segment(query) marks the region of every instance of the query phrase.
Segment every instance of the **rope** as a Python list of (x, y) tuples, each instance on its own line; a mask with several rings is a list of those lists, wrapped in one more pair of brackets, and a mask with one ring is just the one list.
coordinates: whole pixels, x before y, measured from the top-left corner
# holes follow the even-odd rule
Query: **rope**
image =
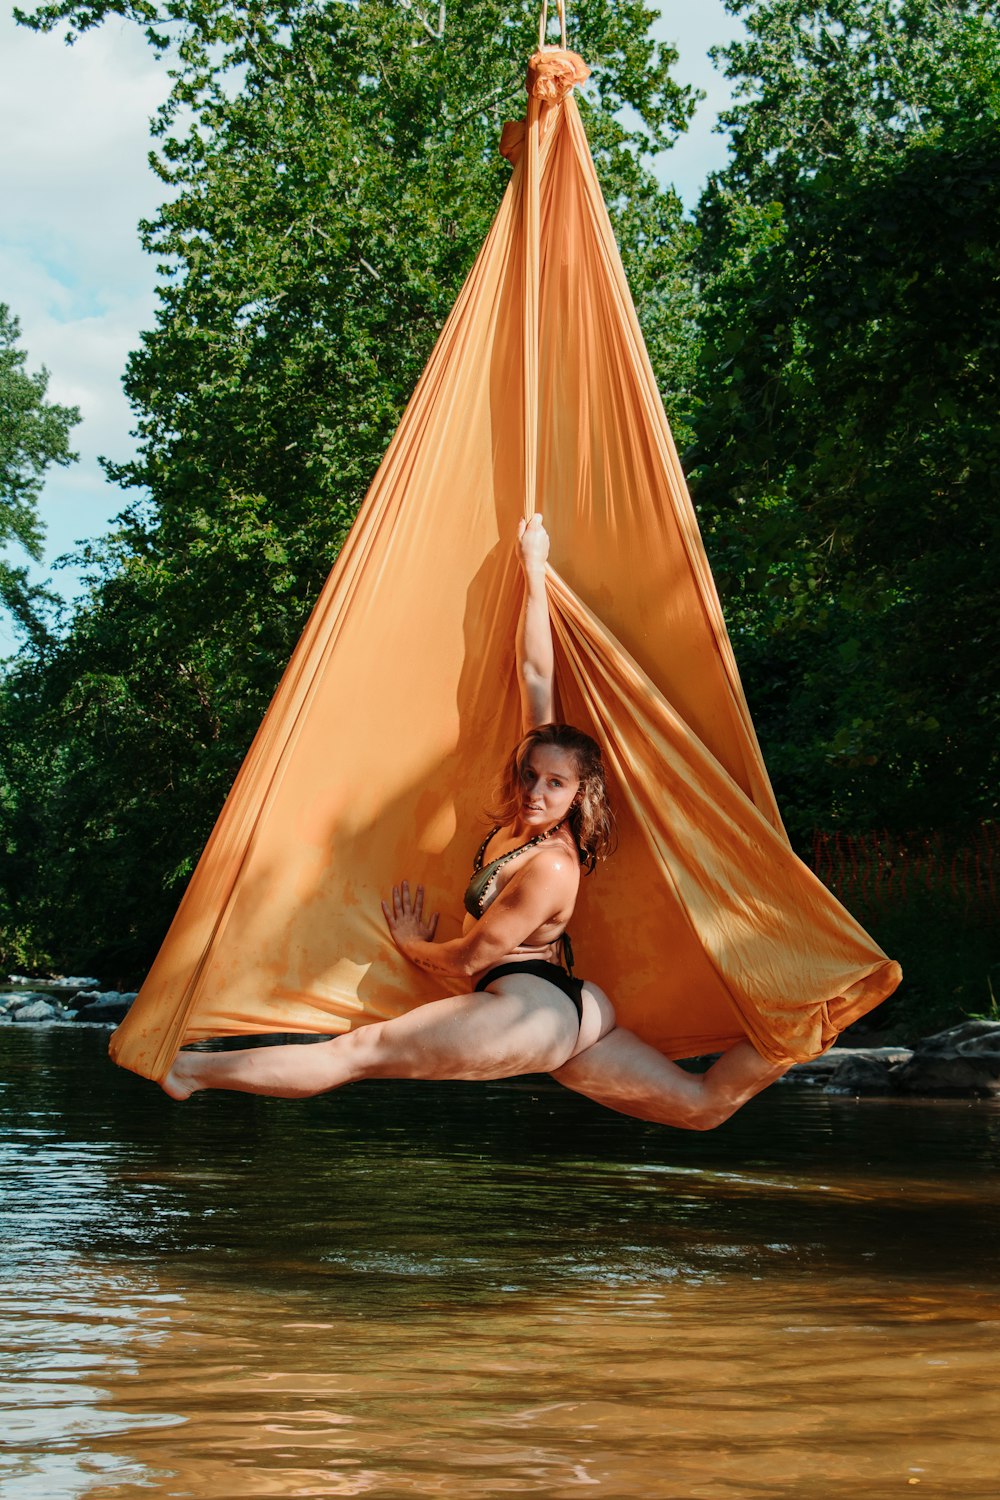
[[(539, 24), (539, 36), (538, 41), (540, 51), (546, 46), (546, 35), (548, 27), (548, 0), (543, 0)], [(561, 47), (566, 50), (567, 44), (565, 8), (565, 0), (556, 0), (558, 16), (561, 34)]]

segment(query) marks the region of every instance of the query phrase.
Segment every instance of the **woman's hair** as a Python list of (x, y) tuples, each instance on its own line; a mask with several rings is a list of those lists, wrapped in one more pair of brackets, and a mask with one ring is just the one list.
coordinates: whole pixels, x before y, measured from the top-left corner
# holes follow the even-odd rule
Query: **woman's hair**
[(526, 765), (533, 751), (537, 746), (549, 745), (571, 753), (575, 758), (580, 785), (567, 819), (587, 874), (591, 873), (597, 862), (612, 853), (617, 842), (614, 816), (608, 803), (604, 769), (600, 748), (594, 739), (575, 727), (560, 723), (551, 723), (531, 729), (515, 748), (505, 767), (497, 791), (495, 807), (490, 815), (502, 824), (511, 821), (521, 809)]

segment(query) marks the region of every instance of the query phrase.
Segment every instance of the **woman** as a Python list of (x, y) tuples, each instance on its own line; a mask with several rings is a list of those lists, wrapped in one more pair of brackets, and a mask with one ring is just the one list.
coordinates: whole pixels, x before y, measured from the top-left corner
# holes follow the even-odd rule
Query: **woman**
[(469, 993), (425, 1004), (394, 1020), (366, 1025), (327, 1042), (216, 1053), (180, 1052), (163, 1086), (176, 1099), (202, 1088), (221, 1088), (291, 1097), (309, 1096), (361, 1078), (487, 1079), (557, 1069), (614, 1027), (614, 1010), (600, 988), (574, 980), (560, 964), (567, 925), (575, 906), (583, 862), (591, 867), (607, 848), (610, 831), (599, 748), (589, 737), (567, 726), (553, 726), (553, 657), (545, 584), (548, 538), (538, 516), (519, 527), (519, 553), (527, 584), (516, 638), (525, 738), (510, 759), (504, 789), (507, 820), (483, 843), (466, 901), (469, 910), (461, 938), (436, 944), (437, 915), (425, 917), (423, 888), (402, 883), (382, 907), (393, 939), (409, 960), (427, 972), (448, 980), (467, 980)]
[(748, 1042), (737, 1045), (704, 1075), (690, 1075), (623, 1028), (616, 1028), (613, 1005), (598, 985), (575, 979), (563, 961), (569, 952), (566, 930), (576, 904), (582, 865), (589, 869), (610, 850), (611, 828), (599, 748), (591, 738), (569, 726), (553, 724), (553, 654), (545, 581), (548, 539), (539, 516), (519, 526), (518, 549), (526, 586), (516, 645), (524, 736), (507, 767), (501, 823), (482, 844), (466, 899), (467, 917), (461, 938), (436, 944), (437, 914), (425, 918), (423, 887), (402, 882), (382, 908), (394, 943), (409, 960), (431, 975), (468, 981), (470, 992), (422, 1005), (398, 1018), (366, 1025), (324, 1043), (246, 1049), (222, 1053), (180, 1052), (162, 1086), (176, 1100), (210, 1087), (293, 1098), (311, 1096), (363, 1078), (490, 1079), (548, 1071), (569, 1087), (629, 1115), (700, 1130), (718, 1123), (784, 1070), (761, 1059)]

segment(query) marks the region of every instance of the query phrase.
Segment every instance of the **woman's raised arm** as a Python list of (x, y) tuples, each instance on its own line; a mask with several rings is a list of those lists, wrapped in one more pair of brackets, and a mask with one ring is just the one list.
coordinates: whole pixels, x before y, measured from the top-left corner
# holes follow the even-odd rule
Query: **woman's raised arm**
[(554, 663), (545, 574), (550, 541), (538, 513), (528, 521), (520, 521), (518, 531), (518, 552), (525, 580), (525, 590), (516, 639), (516, 654), (522, 709), (522, 733), (552, 721), (554, 717), (554, 696), (553, 683)]

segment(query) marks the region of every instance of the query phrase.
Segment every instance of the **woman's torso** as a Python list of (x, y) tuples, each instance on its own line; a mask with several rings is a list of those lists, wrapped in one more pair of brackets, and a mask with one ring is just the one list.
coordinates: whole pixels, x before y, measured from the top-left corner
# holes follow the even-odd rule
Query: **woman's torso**
[[(569, 829), (564, 824), (544, 838), (527, 840), (514, 835), (509, 827), (496, 829), (480, 850), (467, 897), (475, 893), (474, 906), (479, 908), (477, 914), (467, 911), (463, 927), (463, 934), (470, 930), (509, 882), (544, 851), (561, 848), (571, 855), (576, 877), (560, 908), (507, 954), (496, 958), (495, 965), (517, 960), (540, 959), (561, 964), (563, 957), (562, 938), (574, 910), (580, 875), (580, 855)], [(485, 877), (492, 868), (488, 880), (477, 882), (476, 875), (480, 869)]]

